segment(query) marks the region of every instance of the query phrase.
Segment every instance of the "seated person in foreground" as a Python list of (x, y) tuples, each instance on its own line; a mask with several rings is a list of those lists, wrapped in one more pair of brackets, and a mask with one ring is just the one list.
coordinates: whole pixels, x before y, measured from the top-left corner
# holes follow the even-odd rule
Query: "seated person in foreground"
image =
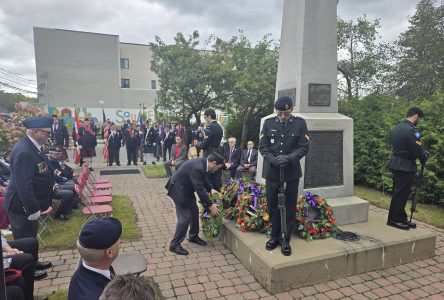
[(253, 141), (248, 141), (247, 144), (247, 149), (243, 150), (240, 162), (240, 164), (237, 168), (236, 173), (236, 178), (241, 178), (242, 176), (242, 172), (248, 170), (250, 178), (254, 178), (256, 174), (258, 151), (254, 149), (253, 150), (254, 145)]
[(165, 162), (164, 165), (166, 172), (166, 174), (168, 178), (172, 176), (172, 172), (171, 167), (173, 166), (175, 167), (175, 171), (177, 171), (182, 164), (187, 160), (187, 148), (186, 146), (182, 144), (182, 139), (179, 135), (175, 137), (176, 144), (173, 144), (171, 148), (171, 157), (172, 159)]
[(233, 136), (228, 139), (228, 146), (224, 151), (224, 157), (226, 161), (225, 165), (225, 169), (230, 171), (230, 178), (235, 178), (237, 167), (239, 166), (241, 157), (241, 149), (237, 148), (236, 145), (236, 140)]
[(6, 284), (8, 285), (20, 287), (26, 300), (37, 300), (48, 299), (47, 297), (39, 296), (33, 296), (34, 288), (34, 279), (41, 279), (47, 276), (47, 271), (41, 270), (35, 275), (38, 249), (38, 241), (34, 238), (27, 238), (19, 239), (14, 241), (8, 242), (1, 236), (2, 248), (2, 253), (4, 257), (8, 257), (9, 268), (21, 270), (22, 276), (13, 282)]
[(115, 276), (107, 286), (104, 291), (99, 300), (155, 300), (155, 295), (153, 289), (149, 286), (147, 281), (142, 278), (129, 273), (129, 274)]
[(120, 239), (122, 232), (122, 225), (118, 219), (111, 217), (100, 218), (87, 223), (83, 227), (81, 231), (76, 245), (82, 261), (78, 268), (73, 275), (69, 287), (68, 300), (98, 300), (107, 284), (110, 282), (113, 271), (111, 265), (118, 256), (120, 248)]

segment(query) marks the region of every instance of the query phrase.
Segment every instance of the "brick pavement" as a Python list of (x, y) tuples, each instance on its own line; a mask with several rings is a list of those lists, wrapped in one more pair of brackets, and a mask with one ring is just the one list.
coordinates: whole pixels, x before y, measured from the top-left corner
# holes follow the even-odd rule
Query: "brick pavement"
[[(178, 256), (168, 251), (168, 245), (174, 231), (176, 220), (175, 211), (172, 201), (166, 197), (164, 187), (166, 179), (148, 179), (141, 175), (127, 175), (111, 176), (114, 194), (124, 194), (130, 197), (137, 212), (137, 222), (142, 234), (141, 241), (122, 244), (122, 252), (139, 251), (145, 255), (149, 264), (145, 275), (153, 277), (165, 299), (437, 299), (444, 299), (444, 231), (423, 223), (419, 224), (420, 227), (426, 227), (438, 234), (435, 252), (436, 257), (381, 270), (364, 273), (310, 286), (306, 286), (283, 293), (270, 295), (230, 251), (226, 249), (221, 241), (216, 241), (204, 247), (184, 242), (183, 246), (191, 252), (188, 256)], [(67, 288), (73, 271), (76, 267), (78, 256), (76, 250), (44, 252), (40, 257), (53, 262), (54, 267), (48, 270), (48, 278), (35, 283), (38, 295)], [(371, 210), (383, 212), (381, 209), (371, 206)], [(295, 250), (293, 255), (298, 255)]]

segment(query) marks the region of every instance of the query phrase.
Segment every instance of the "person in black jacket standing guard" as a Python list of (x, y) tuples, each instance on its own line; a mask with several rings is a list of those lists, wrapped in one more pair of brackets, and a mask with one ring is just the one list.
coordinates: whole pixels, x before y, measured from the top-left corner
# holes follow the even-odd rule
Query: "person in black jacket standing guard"
[(410, 228), (416, 228), (416, 224), (408, 221), (405, 207), (414, 181), (416, 169), (416, 159), (420, 160), (421, 164), (425, 164), (429, 153), (422, 148), (420, 139), (421, 134), (416, 126), (424, 115), (421, 109), (417, 107), (412, 107), (407, 111), (406, 119), (391, 129), (390, 140), (392, 147), (392, 156), (388, 164), (389, 169), (393, 172), (393, 190), (391, 202), (389, 210), (387, 225), (401, 229), (406, 230)]
[(122, 134), (117, 129), (116, 125), (112, 122), (108, 138), (108, 157), (109, 161), (108, 166), (112, 166), (115, 161), (117, 166), (120, 166), (120, 149), (122, 141)]
[(79, 129), (79, 138), (77, 142), (80, 148), (80, 156), (81, 162), (85, 162), (85, 161), (89, 163), (89, 169), (93, 172), (92, 163), (93, 159), (96, 155), (95, 147), (97, 146), (97, 141), (96, 134), (94, 130), (95, 127), (91, 127), (90, 120), (85, 119), (83, 125)]
[[(223, 135), (223, 130), (221, 126), (217, 123), (216, 118), (216, 112), (212, 109), (206, 109), (204, 112), (204, 117), (207, 124), (205, 131), (205, 136), (203, 141), (199, 143), (197, 147), (199, 150), (203, 148), (203, 153), (204, 157), (208, 157), (214, 150), (219, 148)], [(221, 180), (222, 168), (212, 173), (207, 173), (207, 178), (215, 190), (220, 191), (222, 184)]]
[[(296, 213), (296, 205), (298, 194), (299, 179), (302, 175), (300, 163), (300, 159), (304, 157), (308, 151), (309, 147), (309, 140), (307, 126), (304, 119), (292, 115), (293, 107), (293, 100), (287, 96), (278, 98), (274, 105), (277, 112), (277, 116), (265, 120), (260, 136), (259, 150), (264, 158), (264, 165), (263, 174), (266, 180), (266, 189), (272, 226), (271, 238), (266, 244), (266, 250), (273, 250), (280, 244), (283, 255), (291, 255), (291, 248), (289, 243), (295, 223)], [(280, 184), (280, 169), (282, 166), (284, 173), (284, 181), (287, 182), (286, 194), (287, 232), (289, 233), (286, 240), (282, 240), (281, 229), (281, 221), (280, 212), (278, 208), (278, 195)]]

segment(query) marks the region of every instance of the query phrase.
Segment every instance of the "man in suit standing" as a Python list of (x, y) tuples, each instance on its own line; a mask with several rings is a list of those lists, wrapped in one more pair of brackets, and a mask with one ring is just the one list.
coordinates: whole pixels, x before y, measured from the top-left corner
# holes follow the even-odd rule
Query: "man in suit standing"
[[(48, 117), (33, 117), (23, 121), (23, 125), (27, 128), (26, 136), (16, 143), (12, 151), (10, 161), (11, 177), (9, 185), (5, 196), (4, 207), (7, 211), (14, 239), (16, 240), (28, 237), (36, 238), (39, 224), (38, 220), (42, 212), (48, 209), (52, 201), (52, 194), (54, 182), (53, 174), (49, 166), (49, 162), (43, 150), (43, 146), (46, 142), (51, 133), (52, 120)], [(36, 269), (41, 270), (51, 267), (51, 262), (36, 262)]]
[(237, 167), (239, 166), (241, 157), (241, 151), (240, 149), (236, 147), (236, 140), (233, 136), (228, 139), (228, 143), (229, 147), (225, 149), (224, 154), (224, 156), (226, 161), (225, 166), (226, 170), (230, 170), (230, 176), (231, 178), (235, 178)]
[(242, 177), (242, 173), (244, 170), (248, 170), (250, 178), (254, 178), (256, 174), (257, 163), (258, 151), (254, 149), (254, 145), (253, 141), (248, 141), (247, 144), (247, 149), (244, 150), (241, 157), (240, 164), (237, 168), (236, 172), (236, 176), (237, 178), (241, 178)]
[(51, 139), (53, 146), (63, 149), (63, 154), (62, 159), (67, 161), (68, 157), (66, 150), (69, 146), (69, 136), (67, 128), (63, 123), (61, 123), (57, 115), (53, 115), (52, 118), (52, 126)]
[(168, 160), (172, 159), (171, 158), (171, 148), (175, 141), (175, 136), (173, 132), (172, 133), (171, 128), (168, 124), (165, 128), (165, 135), (162, 141), (163, 145), (163, 161), (166, 162), (167, 158), (167, 151), (168, 153)]
[(223, 156), (219, 153), (215, 151), (206, 158), (197, 158), (186, 161), (178, 171), (171, 177), (166, 186), (167, 193), (173, 200), (176, 206), (176, 212), (178, 221), (175, 233), (170, 245), (170, 251), (179, 255), (189, 255), (188, 251), (183, 248), (181, 244), (185, 238), (188, 229), (190, 226), (189, 235), (189, 241), (201, 245), (206, 245), (206, 242), (199, 238), (199, 211), (194, 193), (196, 192), (200, 200), (205, 208), (211, 210), (213, 216), (218, 214), (219, 210), (216, 204), (212, 204), (211, 200), (209, 199), (208, 192), (217, 193), (208, 182), (206, 179), (206, 172), (214, 172), (218, 170), (223, 166), (224, 160)]
[(101, 219), (96, 219), (85, 224), (81, 230), (76, 245), (82, 261), (78, 268), (73, 275), (69, 286), (68, 297), (69, 300), (98, 300), (107, 284), (109, 283), (113, 274), (112, 264), (119, 254), (122, 230), (121, 222), (117, 219), (112, 217), (106, 217)]
[(108, 154), (109, 166), (112, 166), (115, 161), (117, 166), (120, 166), (120, 149), (122, 141), (122, 134), (117, 129), (116, 125), (113, 123), (111, 123), (111, 126), (108, 139)]
[(187, 159), (187, 148), (186, 146), (182, 144), (182, 139), (180, 136), (176, 136), (175, 139), (176, 143), (172, 145), (171, 151), (172, 153), (173, 158), (172, 159), (165, 162), (164, 165), (166, 172), (166, 174), (168, 178), (172, 176), (172, 172), (171, 167), (174, 166), (175, 168), (176, 173), (180, 167)]

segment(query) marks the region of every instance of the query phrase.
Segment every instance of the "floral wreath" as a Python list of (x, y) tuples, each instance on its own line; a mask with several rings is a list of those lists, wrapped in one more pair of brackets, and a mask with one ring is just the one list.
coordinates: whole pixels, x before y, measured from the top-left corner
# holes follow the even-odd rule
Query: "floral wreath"
[(205, 209), (200, 212), (200, 217), (202, 225), (202, 231), (207, 240), (211, 242), (214, 238), (218, 236), (220, 232), (222, 227), (223, 209), (223, 199), (221, 193), (217, 193), (209, 196), (210, 200), (213, 204), (217, 204), (220, 211), (219, 216), (212, 216), (210, 209)]
[[(307, 192), (305, 195), (300, 197), (296, 206), (296, 219), (300, 236), (308, 241), (310, 240), (321, 239), (333, 236), (336, 236), (337, 229), (336, 222), (333, 211), (326, 201), (317, 195)], [(310, 216), (313, 214), (313, 209), (318, 215), (316, 216)]]

